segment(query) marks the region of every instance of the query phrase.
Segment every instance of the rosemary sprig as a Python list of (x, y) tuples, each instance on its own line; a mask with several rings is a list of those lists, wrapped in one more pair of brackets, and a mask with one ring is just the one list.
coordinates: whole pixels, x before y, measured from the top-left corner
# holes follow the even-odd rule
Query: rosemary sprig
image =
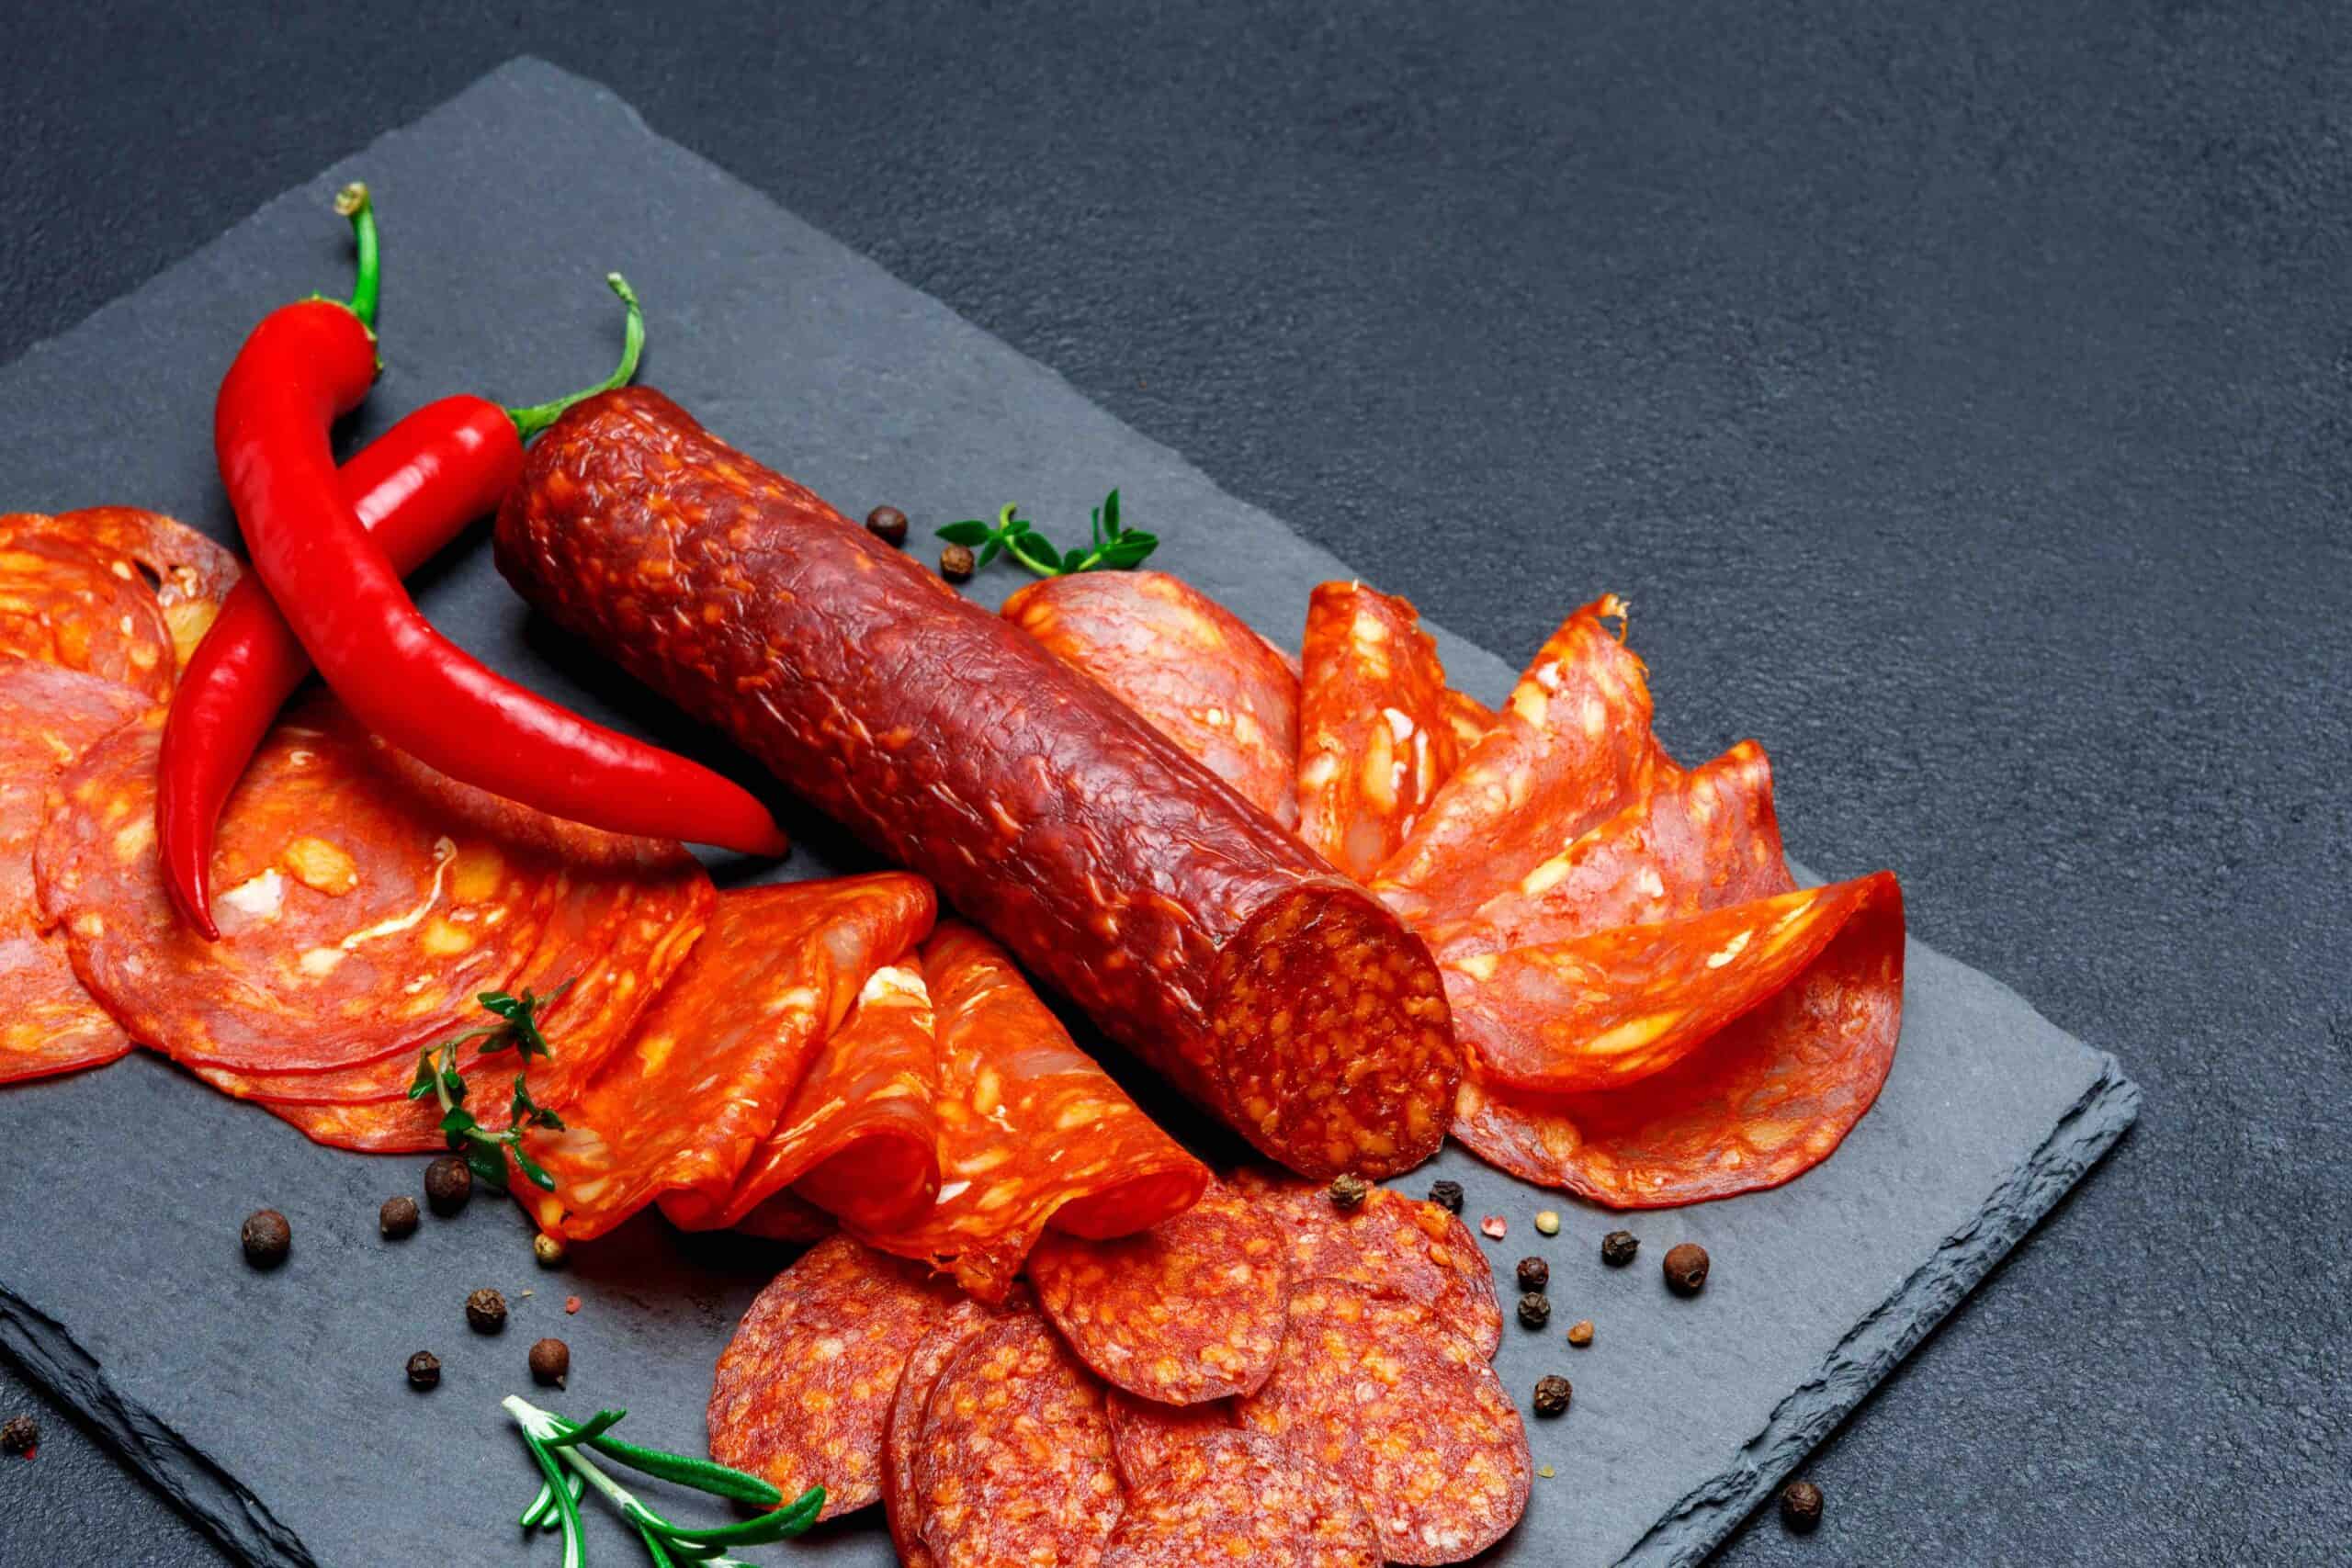
[[(824, 1490), (815, 1486), (784, 1507), (779, 1491), (761, 1478), (706, 1460), (639, 1447), (608, 1435), (626, 1413), (604, 1410), (585, 1423), (577, 1423), (510, 1395), (502, 1405), (514, 1418), (544, 1482), (517, 1521), (521, 1529), (560, 1529), (564, 1542), (563, 1568), (582, 1568), (584, 1558), (579, 1506), (591, 1487), (616, 1507), (637, 1532), (656, 1568), (676, 1568), (681, 1560), (706, 1562), (712, 1568), (753, 1568), (727, 1553), (729, 1549), (766, 1543), (802, 1534), (813, 1524), (824, 1503)], [(608, 1475), (591, 1454), (712, 1495), (768, 1507), (774, 1511), (723, 1526), (691, 1528), (674, 1524), (649, 1507)]]
[(522, 1133), (531, 1127), (560, 1131), (565, 1126), (557, 1112), (537, 1105), (520, 1071), (514, 1077), (508, 1128), (499, 1134), (487, 1131), (465, 1104), (469, 1087), (456, 1066), (459, 1048), (477, 1040), (483, 1042), (479, 1054), (483, 1057), (513, 1048), (526, 1067), (534, 1056), (552, 1058), (554, 1052), (542, 1032), (537, 1012), (563, 996), (575, 981), (569, 978), (543, 997), (526, 987), (519, 997), (502, 991), (481, 992), (476, 1000), (499, 1021), (460, 1032), (424, 1050), (407, 1098), (414, 1101), (434, 1094), (443, 1111), (440, 1126), (451, 1151), (461, 1153), (476, 1178), (503, 1191), (507, 1186), (506, 1158), (510, 1154), (528, 1179), (545, 1190), (555, 1190), (555, 1179), (521, 1145)]
[(1096, 570), (1130, 570), (1143, 562), (1159, 543), (1153, 535), (1120, 525), (1120, 492), (1114, 488), (1091, 514), (1091, 547), (1060, 552), (1028, 520), (1018, 516), (1017, 503), (1003, 506), (994, 525), (978, 519), (956, 522), (938, 530), (939, 538), (978, 549), (975, 570), (985, 567), (1001, 553), (1009, 553), (1017, 563), (1038, 577), (1050, 577)]

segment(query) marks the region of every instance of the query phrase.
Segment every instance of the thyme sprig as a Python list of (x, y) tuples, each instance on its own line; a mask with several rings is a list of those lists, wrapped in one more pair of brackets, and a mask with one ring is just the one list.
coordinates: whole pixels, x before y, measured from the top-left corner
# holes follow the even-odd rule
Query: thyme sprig
[(1114, 488), (1091, 513), (1091, 547), (1059, 552), (1027, 519), (1018, 516), (1018, 503), (1004, 505), (993, 525), (978, 518), (957, 522), (938, 529), (939, 538), (978, 549), (974, 570), (984, 568), (1001, 553), (1010, 554), (1016, 562), (1038, 577), (1050, 577), (1096, 570), (1129, 570), (1140, 564), (1159, 545), (1155, 536), (1120, 525), (1120, 492)]
[(526, 987), (519, 997), (501, 990), (480, 993), (476, 998), (498, 1021), (465, 1031), (424, 1050), (407, 1097), (413, 1101), (434, 1094), (443, 1111), (440, 1128), (451, 1151), (460, 1153), (476, 1178), (503, 1191), (508, 1185), (506, 1160), (510, 1154), (527, 1179), (545, 1190), (554, 1191), (556, 1179), (522, 1147), (522, 1133), (531, 1127), (560, 1131), (565, 1126), (557, 1112), (536, 1104), (521, 1071), (514, 1077), (507, 1129), (493, 1134), (465, 1105), (469, 1088), (456, 1066), (460, 1047), (476, 1041), (483, 1042), (478, 1055), (484, 1057), (513, 1048), (525, 1067), (535, 1056), (552, 1058), (554, 1052), (542, 1031), (538, 1010), (553, 1005), (575, 982), (569, 978), (543, 997)]
[[(640, 1447), (609, 1435), (626, 1412), (603, 1410), (582, 1424), (510, 1395), (502, 1405), (514, 1419), (543, 1478), (542, 1486), (516, 1521), (522, 1529), (560, 1529), (564, 1542), (563, 1568), (582, 1568), (585, 1560), (579, 1507), (592, 1487), (617, 1509), (639, 1535), (656, 1568), (678, 1568), (682, 1561), (705, 1562), (711, 1568), (752, 1568), (729, 1554), (730, 1549), (766, 1543), (800, 1535), (814, 1523), (825, 1502), (823, 1487), (813, 1487), (784, 1507), (781, 1492), (761, 1478), (707, 1460)], [(726, 1525), (696, 1528), (678, 1525), (653, 1511), (607, 1474), (593, 1455), (711, 1495), (774, 1510)]]

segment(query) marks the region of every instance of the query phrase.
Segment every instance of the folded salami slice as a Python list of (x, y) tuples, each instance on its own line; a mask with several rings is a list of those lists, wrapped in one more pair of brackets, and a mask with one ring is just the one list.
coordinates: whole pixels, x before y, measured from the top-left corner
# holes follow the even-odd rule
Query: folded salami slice
[(1073, 1350), (1104, 1381), (1139, 1396), (1172, 1404), (1196, 1404), (1253, 1390), (1270, 1374), (1282, 1346), (1287, 1297), (1286, 1239), (1272, 1222), (1226, 1189), (1213, 1187), (1188, 1211), (1136, 1235), (1102, 1241), (1048, 1234), (1031, 1253), (1027, 1267), (1042, 1309)]
[(1161, 1479), (1196, 1480), (1207, 1472), (1203, 1435), (1230, 1430), (1237, 1425), (1231, 1399), (1224, 1399), (1189, 1404), (1171, 1404), (1134, 1395), (1114, 1385), (1105, 1398), (1114, 1463), (1129, 1494)]
[[(929, 885), (901, 873), (854, 880), (889, 897), (887, 902), (868, 892), (864, 920), (840, 928), (803, 962), (825, 964), (832, 970), (815, 1024), (822, 1041), (805, 1049), (786, 1097), (730, 1180), (718, 1186), (664, 1195), (663, 1213), (684, 1229), (713, 1229), (740, 1225), (797, 1181), (804, 1184), (797, 1198), (862, 1223), (895, 1224), (928, 1208), (938, 1189), (937, 1052), (932, 1010), (913, 951), (936, 917)], [(753, 1228), (771, 1229), (773, 1216)]]
[(1472, 1557), (1512, 1529), (1527, 1506), (1532, 1472), (1523, 1423), (1484, 1356), (1434, 1322), (1426, 1308), (1350, 1284), (1320, 1280), (1294, 1288), (1283, 1358), (1267, 1384), (1236, 1404), (1241, 1427), (1277, 1438), (1348, 1483), (1373, 1520), (1387, 1562), (1418, 1564), (1453, 1562)]
[(768, 1479), (789, 1501), (813, 1484), (826, 1487), (823, 1518), (847, 1513), (880, 1501), (885, 1424), (907, 1359), (933, 1327), (964, 1308), (952, 1285), (924, 1280), (922, 1269), (839, 1236), (819, 1243), (776, 1277), (753, 1302), (718, 1360), (707, 1415), (713, 1459)]
[(0, 1083), (66, 1072), (115, 1060), (130, 1050), (130, 1039), (74, 977), (63, 934), (51, 928), (40, 912), (32, 868), (34, 839), (47, 813), (48, 794), (66, 765), (107, 735), (136, 719), (150, 705), (142, 694), (110, 681), (45, 662), (0, 656)]
[(807, 1245), (835, 1235), (839, 1228), (835, 1217), (786, 1190), (769, 1197), (733, 1228), (740, 1234), (787, 1244)]
[[(932, 1324), (910, 1353), (888, 1412), (884, 1430), (882, 1494), (889, 1529), (903, 1568), (933, 1568), (934, 1562), (922, 1538), (922, 1507), (915, 1479), (915, 1459), (929, 1400), (944, 1370), (967, 1343), (1000, 1317), (996, 1310), (968, 1297), (956, 1303)], [(1008, 1303), (1018, 1311), (1027, 1303)]]
[(1014, 1563), (1090, 1565), (1097, 1562), (1125, 1501), (1112, 1459), (1102, 1388), (1036, 1314), (1019, 1312), (981, 1330), (954, 1355), (930, 1394), (913, 1459), (915, 1503), (922, 1517), (922, 1540), (936, 1568), (997, 1568)]
[(1034, 582), (1008, 598), (1001, 613), (1063, 660), (1098, 681), (1261, 810), (1287, 828), (1298, 822), (1295, 780), (1298, 757), (1300, 681), (1283, 655), (1227, 609), (1180, 579), (1155, 570), (1074, 573)]
[(922, 964), (936, 1021), (940, 1067), (938, 1102), (940, 1185), (934, 1207), (912, 1222), (885, 1229), (850, 1228), (877, 1247), (950, 1271), (967, 1292), (999, 1302), (1048, 1223), (1072, 1235), (1100, 1238), (1144, 1230), (1191, 1207), (1208, 1183), (1208, 1171), (1157, 1126), (1074, 1042), (1000, 949), (966, 925), (944, 921), (923, 947)]
[(726, 1204), (749, 1163), (771, 1138), (824, 1037), (837, 1027), (872, 974), (910, 952), (936, 915), (929, 885), (900, 873), (741, 889), (719, 895), (709, 925), (686, 962), (638, 1021), (631, 1038), (573, 1098), (558, 1101), (565, 1129), (529, 1134), (528, 1146), (557, 1181), (555, 1191), (533, 1194), (529, 1201), (544, 1231), (578, 1240), (604, 1234), (660, 1196), (687, 1194), (714, 1208)]
[(0, 517), (0, 652), (54, 663), (129, 685), (154, 699), (169, 695), (180, 667), (210, 623), (240, 571), (233, 556), (211, 540), (159, 513), (107, 506), (58, 514), (14, 513)]
[(1261, 1433), (1235, 1430), (1203, 1434), (1192, 1452), (1199, 1473), (1160, 1478), (1133, 1490), (1102, 1560), (1103, 1568), (1199, 1568), (1204, 1564), (1243, 1562), (1253, 1568), (1377, 1568), (1383, 1560), (1381, 1540), (1349, 1485), (1315, 1459)]
[(1420, 629), (1414, 606), (1354, 581), (1319, 584), (1310, 596), (1305, 637), (1300, 701), (1299, 832), (1304, 840), (1359, 881), (1369, 881), (1408, 836), (1441, 785), (1456, 770), (1464, 748), (1452, 721), (1463, 699), (1449, 691), (1433, 640)]
[(1517, 684), (1504, 710), (1429, 804), (1413, 833), (1377, 873), (1372, 885), (1381, 897), (1415, 927), (1459, 914), (1458, 900), (1477, 902), (1497, 886), (1525, 877), (1590, 828), (1642, 794), (1660, 760), (1650, 728), (1652, 706), (1644, 666), (1605, 623), (1626, 616), (1624, 601), (1609, 594), (1572, 615), (1545, 644)]
[[(1831, 891), (1849, 908), (1831, 940), (1800, 976), (1668, 1068), (1609, 1092), (1546, 1096), (1465, 1079), (1454, 1134), (1488, 1162), (1528, 1180), (1565, 1189), (1616, 1209), (1674, 1206), (1780, 1185), (1827, 1157), (1875, 1100), (1892, 1065), (1900, 1028), (1905, 918), (1900, 886), (1891, 874), (1883, 872)], [(1801, 925), (1811, 908), (1800, 897), (1781, 916)]]
[(1295, 1290), (1312, 1280), (1346, 1282), (1424, 1308), (1436, 1325), (1490, 1359), (1498, 1348), (1504, 1325), (1489, 1263), (1460, 1217), (1436, 1205), (1374, 1185), (1356, 1209), (1343, 1211), (1332, 1205), (1327, 1187), (1254, 1168), (1237, 1173), (1232, 1186), (1248, 1202), (1279, 1224), (1289, 1245), (1289, 1274)]

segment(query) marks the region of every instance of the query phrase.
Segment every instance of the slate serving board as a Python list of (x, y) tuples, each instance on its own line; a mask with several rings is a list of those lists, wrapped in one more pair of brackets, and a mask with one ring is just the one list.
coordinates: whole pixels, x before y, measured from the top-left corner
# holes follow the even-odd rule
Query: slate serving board
[[(248, 322), (274, 302), (341, 285), (347, 261), (326, 196), (352, 176), (376, 187), (388, 230), (383, 380), (352, 439), (451, 389), (532, 400), (601, 375), (617, 337), (601, 272), (626, 270), (648, 305), (654, 336), (644, 378), (854, 514), (887, 500), (927, 525), (1016, 498), (1040, 521), (1077, 517), (1117, 482), (1130, 519), (1166, 539), (1158, 564), (1186, 576), (1295, 649), (1310, 586), (1352, 570), (1092, 405), (1060, 379), (647, 128), (609, 92), (526, 59), (247, 219), (207, 248), (0, 373), (0, 502), (15, 510), (119, 502), (161, 507), (230, 538), (209, 458), (210, 389)], [(550, 1272), (534, 1266), (518, 1211), (487, 1201), (398, 1245), (377, 1237), (376, 1203), (416, 1186), (422, 1161), (339, 1155), (141, 1055), (102, 1071), (0, 1093), (0, 1145), (14, 1155), (0, 1221), (0, 1344), (89, 1416), (222, 1541), (257, 1562), (334, 1564), (526, 1556), (510, 1521), (535, 1482), (496, 1403), (526, 1386), (524, 1348), (544, 1332), (571, 1341), (575, 1375), (562, 1406), (627, 1405), (639, 1440), (698, 1449), (711, 1361), (780, 1253), (639, 1223)], [(1554, 1331), (1508, 1330), (1498, 1369), (1514, 1393), (1559, 1370), (1577, 1387), (1570, 1416), (1530, 1425), (1541, 1479), (1525, 1524), (1489, 1560), (1517, 1564), (1685, 1563), (1701, 1558), (2130, 1126), (2140, 1097), (2112, 1058), (2065, 1035), (1996, 981), (1912, 943), (1902, 1051), (1880, 1102), (1828, 1165), (1780, 1191), (1628, 1221), (1509, 1180), (1453, 1148), (1402, 1186), (1451, 1175), (1513, 1230), (1489, 1249), (1501, 1277), (1528, 1250), (1553, 1260)], [(497, 578), (478, 533), (420, 581), (436, 621), (492, 663), (597, 715), (738, 764), (527, 612)], [(871, 1515), (755, 1556), (850, 1564), (891, 1561)], [(238, 1261), (236, 1221), (266, 1203), (291, 1216), (295, 1258), (267, 1277)], [(1467, 690), (1498, 699), (1526, 649), (1497, 656), (1440, 630), (1449, 669)], [(1655, 1260), (1685, 1237), (1708, 1247), (1716, 1270), (1696, 1302), (1667, 1297)], [(805, 816), (789, 876), (863, 867), (859, 852)], [(503, 1337), (471, 1336), (459, 1303), (487, 1283), (515, 1303)], [(1114, 1058), (1125, 1080), (1214, 1157), (1232, 1146)], [(1603, 1270), (1596, 1240), (1622, 1222), (1645, 1240), (1637, 1267)], [(400, 1369), (418, 1348), (444, 1359), (440, 1390), (413, 1395)], [(594, 1560), (634, 1562), (638, 1548), (595, 1514)], [(1557, 1326), (1590, 1315), (1600, 1327), (1592, 1349), (1568, 1351)], [(1562, 577), (1563, 611), (1609, 585)], [(991, 603), (1018, 583), (1000, 570), (972, 587)], [(1549, 1242), (1529, 1222), (1542, 1206), (1566, 1216)]]

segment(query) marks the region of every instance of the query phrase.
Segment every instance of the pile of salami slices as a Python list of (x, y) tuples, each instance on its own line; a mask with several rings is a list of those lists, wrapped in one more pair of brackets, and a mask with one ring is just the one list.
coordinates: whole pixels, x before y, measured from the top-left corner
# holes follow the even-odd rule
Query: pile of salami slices
[(1608, 595), (1571, 615), (1538, 653), (1498, 714), (1452, 688), (1411, 604), (1354, 582), (1324, 583), (1310, 597), (1299, 668), (1229, 612), (1176, 578), (1139, 572), (1051, 578), (1013, 594), (1003, 613), (1063, 659), (1108, 687), (1230, 785), (1375, 894), (1426, 941), (1439, 963), (1464, 1064), (1453, 1135), (1510, 1173), (1623, 1209), (1681, 1204), (1783, 1183), (1827, 1156), (1873, 1101), (1891, 1066), (1899, 1030), (1904, 948), (1902, 892), (1891, 873), (1811, 889), (1793, 885), (1780, 843), (1768, 759), (1751, 740), (1697, 768), (1679, 765), (1656, 741), (1645, 669), (1624, 643), (1625, 604)]
[(1050, 1235), (1029, 1258), (1026, 1284), (991, 1303), (842, 1236), (817, 1245), (763, 1291), (719, 1361), (708, 1414), (714, 1457), (765, 1476), (787, 1495), (822, 1484), (829, 1517), (883, 1503), (902, 1560), (920, 1568), (973, 1568), (1015, 1562), (1169, 1568), (1236, 1560), (1282, 1568), (1453, 1562), (1472, 1557), (1512, 1529), (1527, 1505), (1532, 1472), (1524, 1427), (1489, 1365), (1502, 1328), (1487, 1264), (1458, 1218), (1376, 1187), (1359, 1209), (1340, 1211), (1320, 1185), (1246, 1171), (1171, 1220), (1119, 1240)]

